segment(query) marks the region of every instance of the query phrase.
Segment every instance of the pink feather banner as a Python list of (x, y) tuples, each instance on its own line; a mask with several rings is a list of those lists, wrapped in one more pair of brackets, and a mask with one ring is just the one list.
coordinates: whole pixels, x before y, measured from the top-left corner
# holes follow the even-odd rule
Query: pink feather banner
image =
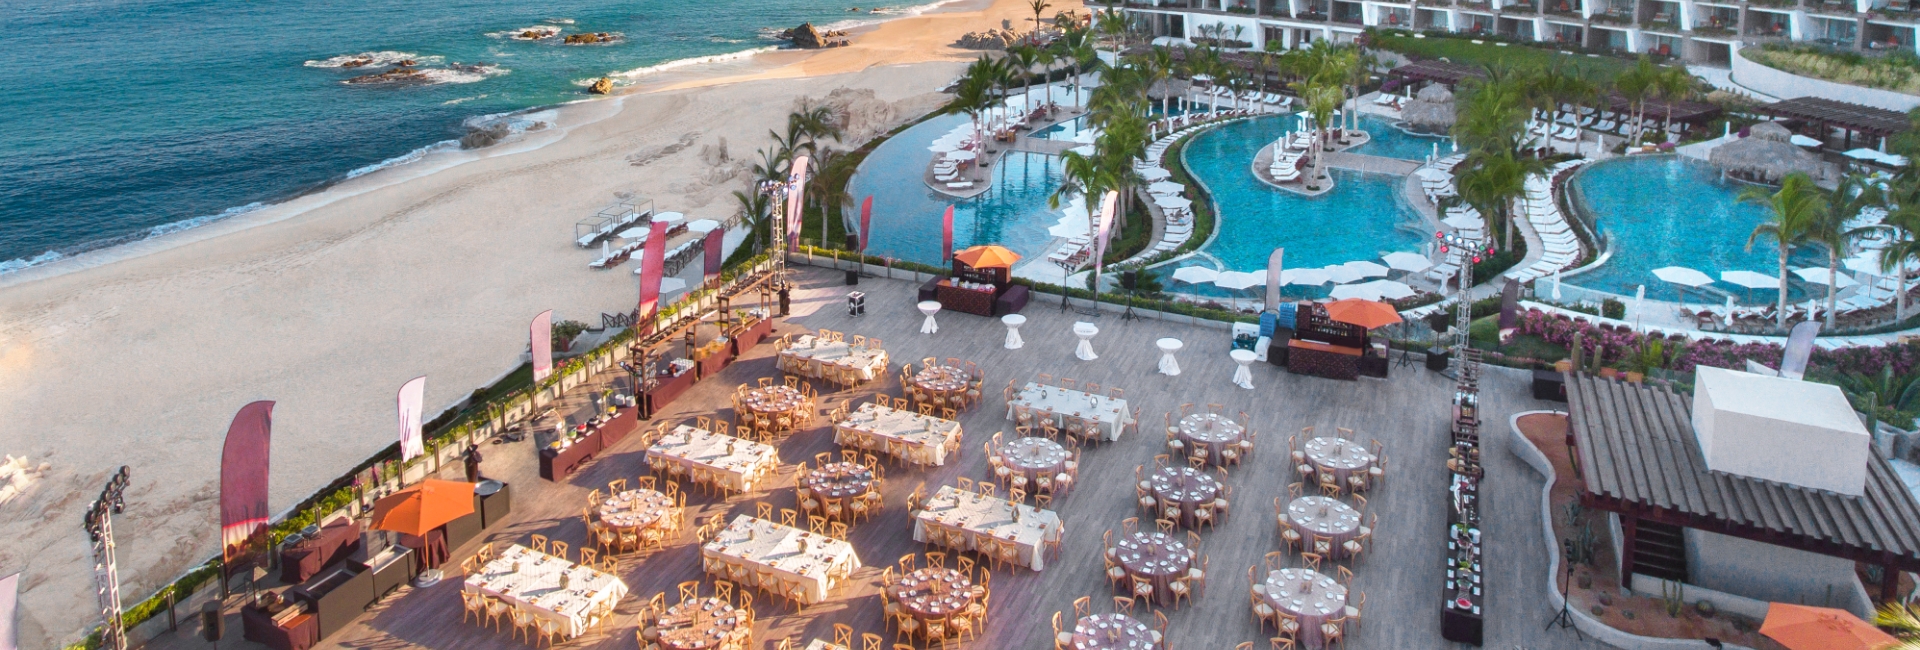
[[(641, 262), (640, 299), (635, 327), (644, 331), (650, 331), (651, 318), (656, 313), (664, 269), (665, 244), (668, 221), (657, 218), (651, 222)], [(640, 323), (649, 323), (648, 327), (642, 327)]]
[(1096, 244), (1095, 263), (1096, 267), (1095, 274), (1099, 275), (1103, 267), (1104, 253), (1108, 244), (1110, 229), (1117, 207), (1118, 191), (1109, 191), (1102, 197), (1095, 240)]
[(272, 409), (275, 402), (262, 400), (247, 404), (235, 415), (223, 444), (220, 475), (220, 507), (224, 573), (228, 577), (264, 561), (268, 538), (269, 513), (268, 498)]
[(954, 238), (954, 206), (948, 205), (945, 210), (943, 218), (942, 235), (942, 258), (943, 264), (950, 262), (953, 256)]
[(531, 323), (529, 333), (530, 337), (529, 344), (533, 381), (538, 382), (552, 374), (553, 362), (551, 330), (552, 309), (539, 314)]
[(787, 222), (786, 226), (788, 251), (791, 252), (796, 249), (802, 224), (804, 191), (808, 165), (810, 161), (809, 156), (802, 155), (795, 158), (790, 169), (787, 206)]
[(400, 388), (397, 395), (397, 407), (400, 447), (403, 460), (410, 460), (424, 454), (422, 431), (423, 421), (425, 376), (420, 376), (409, 381)]
[(866, 250), (870, 239), (873, 196), (869, 195), (863, 200), (860, 221), (860, 236), (858, 249), (863, 255)]

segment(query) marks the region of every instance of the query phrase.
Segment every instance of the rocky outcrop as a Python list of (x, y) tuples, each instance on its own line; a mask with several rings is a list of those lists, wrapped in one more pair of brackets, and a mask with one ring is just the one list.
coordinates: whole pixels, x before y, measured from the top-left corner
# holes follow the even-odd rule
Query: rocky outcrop
[(379, 85), (429, 83), (433, 81), (421, 70), (410, 66), (399, 66), (385, 71), (349, 78), (345, 83), (359, 85)]
[(819, 49), (833, 47), (841, 47), (849, 44), (846, 32), (837, 30), (821, 30), (813, 26), (809, 22), (792, 29), (781, 32), (776, 37), (792, 41), (795, 46), (805, 49)]
[(512, 37), (518, 40), (539, 40), (549, 38), (560, 34), (560, 29), (527, 29)]
[(497, 143), (511, 135), (511, 127), (506, 121), (495, 121), (484, 125), (471, 126), (468, 133), (460, 139), (461, 149), (477, 149), (487, 147)]
[(605, 95), (611, 93), (613, 88), (613, 80), (609, 77), (601, 77), (593, 82), (588, 89), (589, 94)]
[(955, 42), (955, 46), (962, 49), (995, 51), (1004, 49), (1010, 44), (1018, 40), (1020, 36), (1009, 30), (992, 29), (982, 32), (970, 32), (962, 36)]
[(1402, 118), (1409, 129), (1431, 133), (1444, 133), (1450, 130), (1456, 119), (1454, 96), (1444, 85), (1435, 83), (1429, 85), (1417, 93), (1414, 100), (1407, 102), (1402, 109)]
[(586, 32), (566, 35), (563, 41), (567, 45), (601, 44), (614, 42), (620, 38), (619, 34), (608, 32)]
[(833, 116), (834, 125), (842, 131), (840, 141), (847, 144), (862, 143), (887, 131), (897, 124), (900, 114), (892, 104), (878, 98), (874, 90), (840, 87), (831, 91), (823, 98), (803, 98), (796, 101), (792, 109), (798, 111), (813, 107), (827, 107)]

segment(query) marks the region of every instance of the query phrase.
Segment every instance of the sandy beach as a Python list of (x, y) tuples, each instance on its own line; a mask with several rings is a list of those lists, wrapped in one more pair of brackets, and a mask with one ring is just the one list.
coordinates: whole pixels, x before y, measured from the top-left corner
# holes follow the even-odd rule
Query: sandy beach
[(979, 53), (949, 47), (960, 34), (1032, 20), (1020, 0), (973, 0), (861, 30), (850, 47), (813, 52), (785, 51), (644, 77), (618, 97), (554, 108), (550, 127), (484, 150), (449, 153), (372, 173), (267, 209), (159, 239), (89, 254), (0, 277), (0, 411), (10, 415), (0, 452), (52, 464), (51, 472), (23, 497), (0, 507), (0, 573), (22, 570), (21, 647), (56, 648), (97, 623), (80, 514), (114, 467), (132, 466), (126, 514), (115, 521), (128, 605), (216, 551), (218, 464), (225, 428), (236, 409), (255, 399), (276, 399), (271, 506), (283, 510), (395, 439), (393, 393), (406, 379), (426, 374), (428, 410), (436, 411), (519, 364), (529, 318), (547, 308), (566, 318), (598, 323), (600, 313), (631, 310), (637, 290), (631, 264), (609, 272), (586, 268), (599, 253), (574, 247), (573, 225), (625, 191), (652, 198), (659, 209), (685, 212), (690, 218), (729, 218), (746, 177), (715, 173), (701, 154), (724, 137), (733, 159), (750, 159), (798, 100), (843, 88), (874, 93), (867, 105), (892, 121), (862, 129), (876, 133), (939, 106), (937, 90)]

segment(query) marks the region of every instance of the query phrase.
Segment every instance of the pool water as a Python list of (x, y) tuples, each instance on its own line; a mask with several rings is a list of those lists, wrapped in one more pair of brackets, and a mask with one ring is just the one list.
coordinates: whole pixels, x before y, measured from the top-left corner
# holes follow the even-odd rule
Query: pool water
[[(1291, 130), (1297, 120), (1284, 116), (1235, 122), (1206, 132), (1190, 140), (1184, 155), (1190, 170), (1209, 187), (1222, 215), (1219, 236), (1202, 251), (1223, 263), (1228, 271), (1261, 271), (1274, 247), (1284, 247), (1286, 268), (1311, 268), (1377, 258), (1392, 251), (1418, 251), (1430, 236), (1424, 220), (1405, 200), (1401, 190), (1405, 177), (1334, 170), (1335, 189), (1314, 198), (1270, 187), (1252, 175), (1251, 162), (1258, 150)], [(1222, 296), (1224, 292), (1210, 285), (1179, 284), (1167, 279), (1162, 282), (1171, 291)], [(1289, 296), (1302, 292), (1315, 293), (1309, 288), (1288, 286)], [(1156, 269), (1160, 275), (1170, 275), (1177, 264)], [(1211, 265), (1197, 258), (1182, 265)], [(1322, 296), (1331, 287), (1319, 287), (1317, 293)]]
[[(1768, 304), (1777, 299), (1777, 292), (1716, 282), (1704, 290), (1686, 289), (1661, 281), (1651, 271), (1666, 266), (1691, 267), (1717, 279), (1723, 270), (1750, 270), (1774, 277), (1778, 272), (1778, 248), (1765, 239), (1757, 240), (1750, 251), (1746, 245), (1755, 226), (1769, 220), (1767, 208), (1737, 201), (1741, 184), (1722, 180), (1714, 167), (1675, 156), (1633, 156), (1594, 164), (1577, 173), (1571, 181), (1576, 208), (1591, 216), (1603, 239), (1611, 238), (1612, 256), (1597, 269), (1563, 280), (1568, 284), (1631, 297), (1643, 283), (1650, 299), (1694, 302), (1724, 302), (1727, 293), (1746, 304)], [(1811, 245), (1798, 249), (1790, 259), (1790, 267), (1826, 266), (1824, 254)], [(1789, 290), (1789, 301), (1805, 300), (1807, 287), (1794, 277)]]
[[(856, 206), (869, 195), (873, 196), (872, 234), (867, 253), (939, 266), (941, 261), (941, 217), (948, 204), (955, 207), (954, 246), (956, 251), (973, 245), (998, 243), (1030, 259), (1043, 253), (1051, 238), (1047, 230), (1061, 218), (1060, 212), (1047, 207), (1048, 196), (1062, 183), (1061, 162), (1057, 157), (1021, 152), (1009, 153), (992, 167), (994, 184), (984, 195), (958, 202), (927, 187), (922, 176), (933, 155), (926, 147), (934, 140), (968, 120), (961, 114), (933, 118), (910, 128), (880, 144), (861, 164), (849, 183), (850, 201)], [(857, 208), (849, 213), (857, 222), (857, 213)]]
[(1354, 153), (1408, 160), (1423, 161), (1435, 152), (1437, 143), (1439, 155), (1444, 156), (1452, 154), (1449, 138), (1442, 136), (1431, 136), (1417, 135), (1407, 132), (1385, 119), (1369, 114), (1362, 114), (1359, 119), (1360, 128), (1371, 136), (1370, 142), (1350, 150)]

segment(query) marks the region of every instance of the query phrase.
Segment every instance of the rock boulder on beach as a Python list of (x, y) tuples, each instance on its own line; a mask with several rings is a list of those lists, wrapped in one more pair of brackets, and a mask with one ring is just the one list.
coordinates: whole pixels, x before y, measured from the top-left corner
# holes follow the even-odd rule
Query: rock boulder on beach
[(781, 33), (779, 37), (789, 39), (797, 47), (808, 49), (816, 49), (845, 46), (848, 42), (844, 31), (831, 30), (825, 31), (817, 29), (809, 22)]
[(1003, 50), (1010, 44), (1018, 40), (1019, 36), (1011, 30), (991, 29), (983, 32), (970, 32), (962, 36), (956, 41), (955, 46), (962, 49), (996, 51)]
[(603, 95), (610, 94), (613, 88), (613, 82), (610, 77), (601, 77), (593, 82), (588, 88), (588, 92), (592, 94)]

